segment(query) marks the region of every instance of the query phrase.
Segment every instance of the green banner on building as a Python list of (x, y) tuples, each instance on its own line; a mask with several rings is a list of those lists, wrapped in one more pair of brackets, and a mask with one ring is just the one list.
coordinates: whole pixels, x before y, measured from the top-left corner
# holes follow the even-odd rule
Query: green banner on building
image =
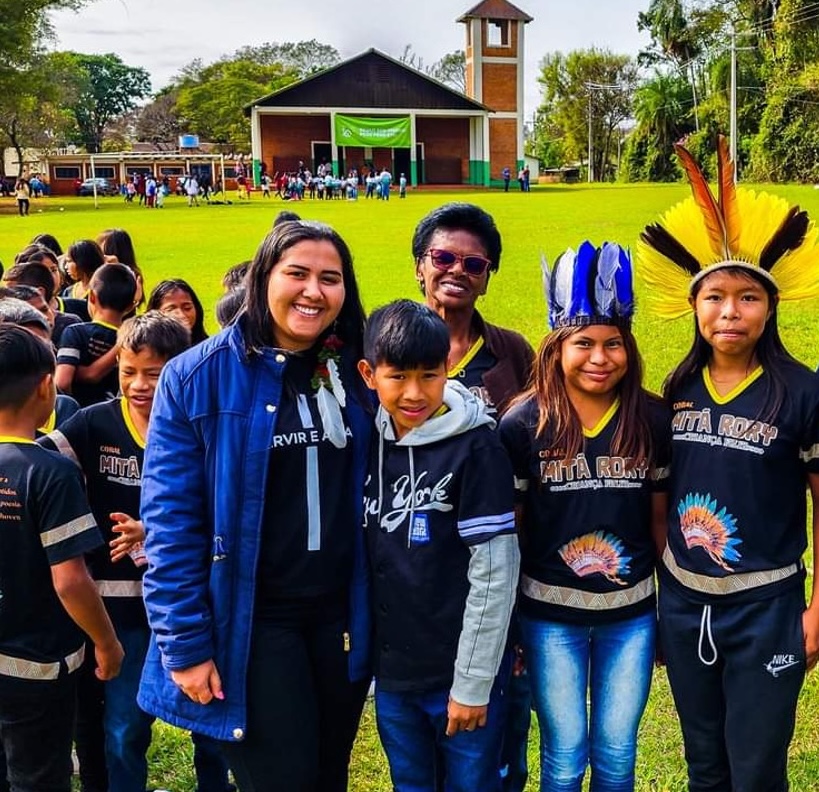
[(337, 146), (355, 146), (379, 148), (407, 148), (411, 146), (411, 121), (410, 116), (385, 118), (347, 116), (338, 114), (335, 117), (335, 137)]

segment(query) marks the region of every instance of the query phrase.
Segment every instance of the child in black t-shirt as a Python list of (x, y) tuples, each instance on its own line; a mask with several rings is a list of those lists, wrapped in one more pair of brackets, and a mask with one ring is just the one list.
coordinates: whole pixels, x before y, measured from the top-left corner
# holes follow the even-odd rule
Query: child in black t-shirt
[[(677, 149), (696, 196), (668, 210), (659, 222), (645, 229), (640, 242), (641, 267), (658, 313), (668, 318), (693, 312), (694, 335), (689, 352), (668, 377), (663, 390), (671, 408), (672, 456), (667, 544), (660, 567), (659, 628), (670, 683), (683, 733), (690, 789), (788, 790), (788, 748), (794, 731), (798, 697), (806, 674), (819, 660), (819, 381), (816, 374), (790, 356), (779, 334), (777, 315), (779, 302), (819, 297), (819, 260), (816, 234), (806, 213), (780, 197), (735, 187), (727, 140), (718, 139), (719, 194), (715, 197), (694, 159), (682, 146)], [(804, 554), (808, 547), (807, 523), (813, 539), (813, 577), (806, 608)], [(812, 521), (808, 523), (808, 500), (812, 505)]]
[(118, 331), (119, 387), (123, 397), (86, 407), (39, 442), (73, 460), (83, 472), (93, 514), (107, 542), (90, 556), (91, 571), (126, 654), (121, 676), (100, 690), (91, 676), (85, 674), (80, 689), (78, 747), (82, 774), (90, 778), (102, 756), (94, 735), (105, 735), (105, 756), (110, 790), (145, 789), (147, 780), (146, 750), (150, 744), (152, 719), (136, 706), (136, 690), (150, 635), (142, 600), (142, 578), (145, 560), (140, 548), (144, 533), (139, 517), (140, 488), (143, 453), (154, 387), (165, 362), (189, 346), (189, 333), (175, 320), (153, 313), (125, 321)]
[(381, 404), (376, 419), (378, 438), (374, 443), (365, 490), (365, 529), (373, 572), (372, 607), (375, 620), (376, 707), (378, 727), (396, 789), (434, 789), (436, 749), (442, 758), (448, 788), (498, 790), (502, 725), (500, 705), (507, 674), (499, 674), (518, 577), (519, 559), (513, 512), (512, 469), (482, 402), (460, 384), (446, 381), (449, 333), (443, 321), (427, 307), (404, 299), (376, 311), (369, 320), (359, 369), (368, 386), (376, 392)]
[(98, 679), (109, 680), (118, 675), (124, 654), (82, 557), (99, 546), (100, 537), (83, 492), (81, 476), (73, 465), (33, 443), (36, 430), (46, 420), (54, 407), (54, 359), (51, 349), (24, 328), (0, 325), (0, 556), (0, 737), (7, 760), (11, 788), (70, 791), (72, 735), (75, 703), (75, 672), (84, 660), (83, 631), (94, 641)]
[(137, 286), (136, 280), (131, 270), (123, 264), (105, 264), (96, 271), (91, 279), (88, 300), (92, 321), (68, 327), (63, 334), (57, 357), (56, 384), (62, 392), (72, 395), (83, 407), (106, 400), (116, 395), (118, 387), (116, 366), (117, 362), (116, 333), (126, 314), (133, 310)]
[(656, 612), (654, 571), (658, 548), (662, 544), (667, 497), (663, 491), (668, 474), (668, 416), (659, 399), (650, 397), (642, 388), (640, 359), (630, 327), (633, 307), (630, 257), (619, 246), (608, 243), (599, 248), (587, 242), (561, 256), (546, 277), (551, 331), (543, 340), (535, 360), (532, 386), (501, 419), (500, 436), (512, 460), (519, 505), (522, 575), (518, 604), (526, 665), (540, 727), (542, 789), (580, 789), (589, 765), (593, 789), (633, 790), (638, 728), (648, 697), (655, 654)]
[[(142, 580), (145, 558), (142, 548), (144, 529), (139, 518), (143, 456), (155, 388), (164, 364), (190, 346), (190, 331), (173, 317), (154, 311), (124, 321), (117, 334), (119, 388), (123, 397), (85, 408), (40, 442), (74, 460), (84, 473), (93, 514), (108, 543), (91, 557), (91, 571), (126, 653), (121, 677), (105, 685), (103, 723), (105, 735), (105, 750), (110, 792), (146, 789), (147, 774), (146, 752), (150, 744), (152, 718), (140, 710), (135, 700), (150, 635), (142, 598)], [(221, 767), (221, 785), (217, 775), (209, 780), (209, 789), (226, 789), (226, 767)], [(80, 698), (80, 709), (92, 704), (95, 695), (90, 690), (86, 701)], [(88, 710), (83, 714), (90, 719), (94, 714)]]

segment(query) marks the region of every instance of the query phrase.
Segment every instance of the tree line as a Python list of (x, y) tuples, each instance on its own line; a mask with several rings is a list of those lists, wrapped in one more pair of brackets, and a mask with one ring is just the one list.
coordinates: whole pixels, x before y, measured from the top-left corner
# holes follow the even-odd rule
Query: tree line
[[(744, 178), (763, 181), (819, 182), (819, 3), (808, 0), (651, 0), (636, 21), (637, 28), (648, 33), (650, 44), (636, 57), (595, 49), (546, 54), (538, 72), (543, 97), (528, 134), (527, 150), (549, 168), (578, 163), (590, 168), (593, 180), (672, 181), (682, 177), (673, 152), (673, 143), (685, 137), (690, 151), (713, 168), (716, 133), (729, 131), (732, 88), (735, 84), (738, 167)], [(736, 78), (732, 81), (732, 51), (735, 58)]]
[[(729, 131), (732, 51), (736, 62), (737, 163), (744, 178), (769, 181), (819, 181), (819, 0), (647, 0), (647, 9), (637, 15), (636, 27), (648, 34), (649, 45), (635, 57), (597, 49), (547, 53), (537, 73), (543, 98), (527, 131), (526, 150), (548, 168), (578, 164), (589, 171), (593, 180), (670, 181), (682, 177), (673, 155), (673, 143), (683, 138), (698, 159), (709, 163), (716, 133)], [(119, 56), (51, 51), (50, 11), (81, 8), (88, 0), (0, 0), (0, 146), (51, 150), (73, 143), (90, 152), (128, 149), (134, 140), (172, 144), (181, 133), (195, 133), (227, 152), (249, 150), (250, 128), (242, 108), (256, 99), (341, 61), (337, 49), (315, 40), (246, 46), (209, 64), (197, 59), (182, 68), (166, 87), (153, 94), (147, 70), (123, 63)], [(461, 92), (465, 87), (464, 51), (456, 51), (427, 66), (409, 45), (398, 59)]]

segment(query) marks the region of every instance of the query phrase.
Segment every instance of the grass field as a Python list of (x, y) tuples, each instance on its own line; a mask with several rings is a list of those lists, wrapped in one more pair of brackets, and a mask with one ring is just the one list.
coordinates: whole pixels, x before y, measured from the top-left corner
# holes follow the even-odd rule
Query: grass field
[[(284, 207), (298, 212), (306, 219), (319, 219), (333, 225), (351, 246), (366, 308), (371, 309), (398, 296), (417, 296), (409, 245), (414, 225), (427, 211), (448, 200), (473, 200), (493, 214), (503, 235), (504, 253), (499, 273), (493, 277), (479, 308), (488, 320), (523, 332), (535, 346), (546, 328), (539, 265), (541, 252), (551, 258), (587, 237), (598, 243), (609, 240), (633, 246), (643, 226), (689, 192), (682, 185), (642, 186), (552, 186), (534, 189), (530, 194), (491, 192), (412, 192), (405, 201), (309, 202), (294, 204), (254, 197), (250, 203), (188, 208), (182, 199), (168, 198), (164, 209), (150, 211), (114, 198), (102, 199), (96, 211), (92, 199), (54, 198), (33, 201), (29, 218), (17, 218), (13, 200), (0, 200), (0, 259), (8, 268), (15, 254), (38, 232), (52, 232), (65, 247), (75, 239), (94, 236), (103, 228), (122, 227), (131, 233), (148, 288), (164, 277), (183, 277), (193, 284), (208, 312), (208, 329), (216, 330), (211, 308), (221, 291), (220, 280), (227, 267), (251, 257), (277, 212)], [(685, 790), (685, 773), (679, 730), (664, 672), (657, 671), (649, 705), (642, 723), (637, 788), (642, 792)], [(635, 330), (646, 365), (647, 386), (656, 389), (673, 364), (681, 358), (691, 340), (690, 321), (662, 322), (638, 312)], [(812, 674), (803, 691), (791, 761), (791, 789), (806, 792), (819, 788), (819, 678)], [(159, 726), (152, 750), (152, 782), (175, 792), (194, 790), (189, 741), (170, 728)], [(385, 792), (390, 789), (387, 767), (377, 739), (372, 711), (368, 706), (353, 759), (351, 789), (355, 792)], [(819, 302), (781, 308), (780, 326), (785, 342), (797, 357), (812, 367), (819, 361), (819, 332), (816, 328)], [(819, 192), (810, 187), (776, 187), (765, 187), (802, 205), (819, 221)], [(530, 763), (535, 777), (528, 789), (537, 789), (536, 730), (530, 738)]]

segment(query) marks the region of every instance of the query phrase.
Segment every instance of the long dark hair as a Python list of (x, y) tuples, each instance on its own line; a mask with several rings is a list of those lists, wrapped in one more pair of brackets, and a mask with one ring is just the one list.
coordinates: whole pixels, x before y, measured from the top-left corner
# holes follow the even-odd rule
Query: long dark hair
[[(110, 228), (102, 231), (97, 237), (97, 241), (105, 255), (116, 257), (118, 262), (123, 264), (133, 271), (135, 276), (144, 282), (143, 276), (136, 259), (135, 251), (132, 240), (128, 232), (120, 228)], [(137, 305), (143, 305), (145, 302), (144, 289)]]
[[(758, 420), (769, 423), (775, 418), (784, 403), (787, 393), (785, 370), (792, 365), (803, 367), (787, 350), (779, 335), (777, 322), (778, 290), (770, 281), (743, 267), (725, 267), (718, 271), (747, 278), (762, 285), (769, 297), (770, 315), (754, 350), (757, 359), (767, 375), (764, 379), (766, 390)], [(694, 328), (694, 338), (689, 352), (668, 376), (663, 385), (663, 395), (667, 401), (672, 402), (682, 386), (699, 375), (712, 357), (713, 349), (700, 332), (696, 314), (693, 318)], [(691, 296), (695, 300), (708, 276), (693, 285)]]
[(287, 250), (303, 241), (327, 241), (333, 245), (341, 260), (345, 298), (334, 327), (328, 328), (322, 336), (335, 332), (357, 360), (362, 354), (365, 316), (353, 267), (352, 255), (347, 245), (338, 233), (330, 227), (320, 223), (304, 221), (287, 221), (274, 228), (261, 243), (249, 267), (246, 278), (247, 291), (244, 332), (247, 347), (252, 351), (275, 345), (274, 324), (268, 303), (267, 287), (270, 274)]
[(84, 239), (73, 242), (69, 247), (67, 251), (67, 257), (74, 262), (80, 282), (84, 281), (89, 282), (95, 271), (105, 263), (104, 254), (98, 243), (93, 240), (87, 239)]
[[(583, 448), (585, 443), (582, 424), (569, 396), (561, 363), (561, 350), (564, 341), (584, 328), (566, 327), (552, 331), (542, 340), (533, 364), (531, 384), (515, 401), (519, 402), (532, 397), (537, 403), (539, 416), (535, 435), (540, 438), (548, 430), (550, 445), (555, 448), (565, 448), (565, 460), (573, 459)], [(629, 327), (619, 327), (628, 361), (626, 372), (616, 389), (621, 402), (617, 425), (611, 446), (611, 453), (627, 459), (652, 461), (653, 448), (649, 409), (650, 395), (642, 388), (643, 364), (633, 335)]]
[(197, 344), (206, 339), (208, 335), (204, 327), (204, 310), (200, 300), (191, 286), (184, 279), (170, 279), (161, 281), (153, 290), (148, 300), (146, 311), (156, 310), (161, 312), (161, 305), (164, 299), (173, 291), (180, 290), (188, 294), (194, 306), (196, 315), (194, 325), (190, 332), (192, 344)]

